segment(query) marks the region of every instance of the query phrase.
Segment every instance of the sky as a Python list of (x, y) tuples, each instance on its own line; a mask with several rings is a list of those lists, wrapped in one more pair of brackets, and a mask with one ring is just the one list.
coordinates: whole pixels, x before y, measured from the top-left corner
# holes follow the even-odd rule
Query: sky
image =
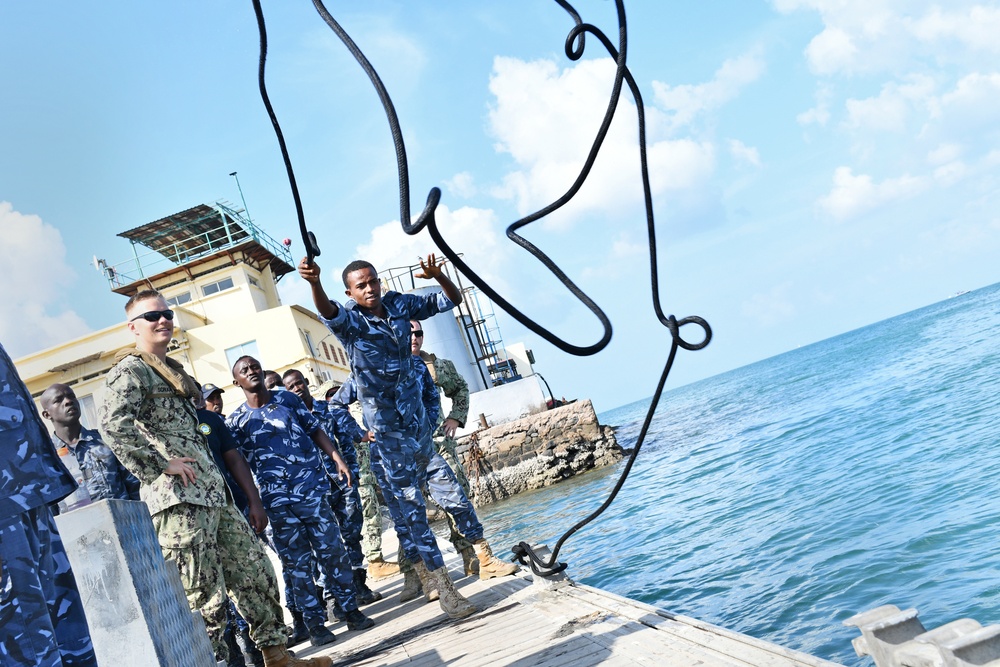
[[(680, 386), (1000, 281), (1000, 2), (900, 0), (634, 0), (627, 3), (628, 63), (645, 103), (662, 309), (675, 317), (701, 316), (711, 324), (715, 336), (705, 350), (679, 353), (667, 387)], [(110, 0), (97, 6), (56, 0), (45, 3), (0, 2), (0, 254), (6, 282), (0, 292), (0, 341), (14, 358), (123, 321), (123, 302), (91, 265), (95, 256), (113, 265), (131, 257), (131, 246), (116, 234), (204, 202), (244, 202), (255, 222), (276, 239), (291, 238), (294, 258), (304, 254), (284, 164), (257, 87), (258, 35), (251, 1), (140, 3)], [(511, 302), (572, 345), (590, 346), (602, 336), (599, 322), (540, 265), (505, 237), (506, 226), (561, 196), (577, 175), (606, 109), (615, 65), (596, 39), (589, 39), (583, 58), (573, 63), (562, 50), (572, 20), (553, 1), (427, 2), (369, 0), (327, 6), (380, 72), (399, 116), (408, 152), (411, 210), (418, 213), (431, 186), (443, 191), (437, 218), (452, 248)], [(286, 139), (309, 227), (320, 239), (320, 264), (329, 276), (359, 256), (382, 268), (407, 265), (436, 250), (426, 232), (407, 237), (401, 230), (395, 154), (381, 104), (362, 70), (308, 2), (262, 2), (268, 28), (267, 88)], [(635, 102), (625, 92), (589, 181), (565, 208), (521, 230), (606, 311), (614, 327), (610, 346), (582, 359), (565, 354), (498, 310), (504, 342), (525, 342), (556, 396), (591, 398), (600, 412), (652, 395), (671, 341), (654, 316), (639, 164)], [(580, 0), (575, 8), (617, 42), (616, 4), (608, 0)], [(304, 282), (291, 274), (278, 283), (284, 303), (312, 304)]]

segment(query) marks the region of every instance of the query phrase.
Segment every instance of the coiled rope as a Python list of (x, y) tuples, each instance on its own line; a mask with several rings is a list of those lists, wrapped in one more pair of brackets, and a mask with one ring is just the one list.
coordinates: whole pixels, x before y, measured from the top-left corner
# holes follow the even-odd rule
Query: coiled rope
[[(495, 290), (467, 264), (442, 236), (435, 218), (435, 211), (441, 197), (440, 188), (430, 189), (424, 208), (415, 220), (411, 220), (408, 167), (403, 136), (391, 98), (376, 71), (361, 50), (328, 11), (321, 0), (313, 0), (314, 6), (324, 21), (345, 45), (369, 77), (384, 107), (396, 150), (400, 200), (400, 222), (405, 233), (413, 235), (426, 228), (436, 245), (467, 278), (517, 321), (561, 350), (577, 356), (593, 355), (606, 347), (611, 340), (612, 326), (606, 314), (544, 252), (518, 233), (520, 229), (559, 209), (572, 199), (586, 181), (605, 139), (619, 101), (623, 84), (627, 84), (637, 109), (640, 159), (647, 227), (653, 306), (657, 319), (671, 334), (671, 347), (636, 443), (615, 487), (600, 507), (568, 530), (557, 542), (548, 559), (540, 558), (525, 541), (511, 548), (518, 560), (539, 576), (551, 576), (565, 569), (567, 564), (557, 562), (559, 551), (566, 540), (605, 511), (623, 486), (643, 444), (678, 349), (699, 350), (707, 346), (712, 336), (711, 328), (703, 318), (692, 316), (678, 320), (672, 315), (665, 315), (660, 302), (655, 223), (647, 160), (644, 107), (638, 86), (627, 66), (627, 26), (623, 0), (615, 0), (618, 19), (619, 43), (617, 48), (599, 28), (582, 20), (578, 12), (566, 0), (554, 0), (573, 18), (574, 26), (568, 33), (564, 47), (566, 56), (574, 62), (583, 56), (587, 32), (598, 39), (617, 64), (614, 83), (606, 112), (580, 172), (568, 190), (551, 204), (514, 222), (507, 227), (506, 236), (526, 250), (546, 267), (601, 323), (604, 332), (597, 342), (587, 345), (577, 345), (562, 339), (523, 313)], [(306, 227), (288, 153), (276, 118), (267, 96), (264, 78), (266, 55), (266, 32), (259, 0), (253, 0), (260, 33), (259, 83), (261, 94), (276, 132), (292, 189), (308, 260), (320, 254), (315, 237)], [(681, 328), (687, 325), (701, 327), (703, 340), (691, 343), (682, 337)]]

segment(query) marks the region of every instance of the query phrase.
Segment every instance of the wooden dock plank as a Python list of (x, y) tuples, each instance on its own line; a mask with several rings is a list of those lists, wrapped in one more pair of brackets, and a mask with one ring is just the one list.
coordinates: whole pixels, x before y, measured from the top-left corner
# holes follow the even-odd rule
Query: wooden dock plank
[(556, 588), (532, 584), (533, 577), (524, 571), (514, 576), (484, 582), (475, 577), (457, 578), (462, 564), (446, 544), (441, 547), (457, 588), (479, 608), (480, 612), (462, 621), (449, 621), (436, 602), (427, 604), (421, 599), (400, 606), (397, 599), (404, 579), (400, 576), (368, 584), (386, 597), (363, 610), (377, 622), (375, 627), (363, 632), (346, 632), (343, 624), (331, 624), (338, 642), (318, 649), (305, 644), (295, 648), (298, 655), (329, 655), (337, 666), (392, 667), (577, 667), (632, 665), (659, 667), (836, 667), (835, 664), (795, 651), (586, 586), (571, 584)]

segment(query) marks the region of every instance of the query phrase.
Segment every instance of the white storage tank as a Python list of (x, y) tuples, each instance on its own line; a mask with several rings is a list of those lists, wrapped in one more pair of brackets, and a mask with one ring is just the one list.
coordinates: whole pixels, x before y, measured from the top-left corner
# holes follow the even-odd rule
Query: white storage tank
[[(478, 349), (478, 343), (473, 332), (465, 329), (457, 318), (462, 316), (457, 309), (442, 313), (422, 322), (422, 328), (425, 333), (422, 349), (439, 357), (452, 361), (469, 386), (470, 394), (490, 388), (484, 381), (484, 375), (488, 381), (489, 376), (482, 362), (477, 363), (473, 349)], [(420, 295), (440, 291), (440, 286), (426, 286), (407, 292)]]

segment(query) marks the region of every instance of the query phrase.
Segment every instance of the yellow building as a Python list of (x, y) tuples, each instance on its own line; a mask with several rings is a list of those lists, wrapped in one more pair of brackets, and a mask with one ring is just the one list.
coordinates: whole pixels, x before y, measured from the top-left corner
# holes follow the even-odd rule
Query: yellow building
[[(343, 380), (350, 373), (344, 349), (313, 312), (298, 306), (282, 306), (276, 282), (294, 270), (288, 246), (273, 240), (239, 211), (223, 203), (198, 206), (119, 234), (133, 243), (133, 259), (113, 265), (95, 258), (95, 264), (103, 271), (113, 292), (121, 294), (123, 310), (127, 298), (144, 289), (160, 290), (175, 312), (174, 337), (168, 355), (180, 362), (202, 384), (212, 383), (223, 389), (227, 415), (245, 400), (242, 391), (232, 386), (232, 365), (239, 356), (249, 354), (259, 359), (266, 368), (281, 373), (290, 368), (299, 369), (313, 386), (331, 379)], [(124, 322), (14, 361), (21, 376), (35, 398), (54, 382), (70, 385), (80, 400), (85, 427), (97, 426), (95, 405), (118, 350), (134, 347), (134, 337), (125, 326)]]

